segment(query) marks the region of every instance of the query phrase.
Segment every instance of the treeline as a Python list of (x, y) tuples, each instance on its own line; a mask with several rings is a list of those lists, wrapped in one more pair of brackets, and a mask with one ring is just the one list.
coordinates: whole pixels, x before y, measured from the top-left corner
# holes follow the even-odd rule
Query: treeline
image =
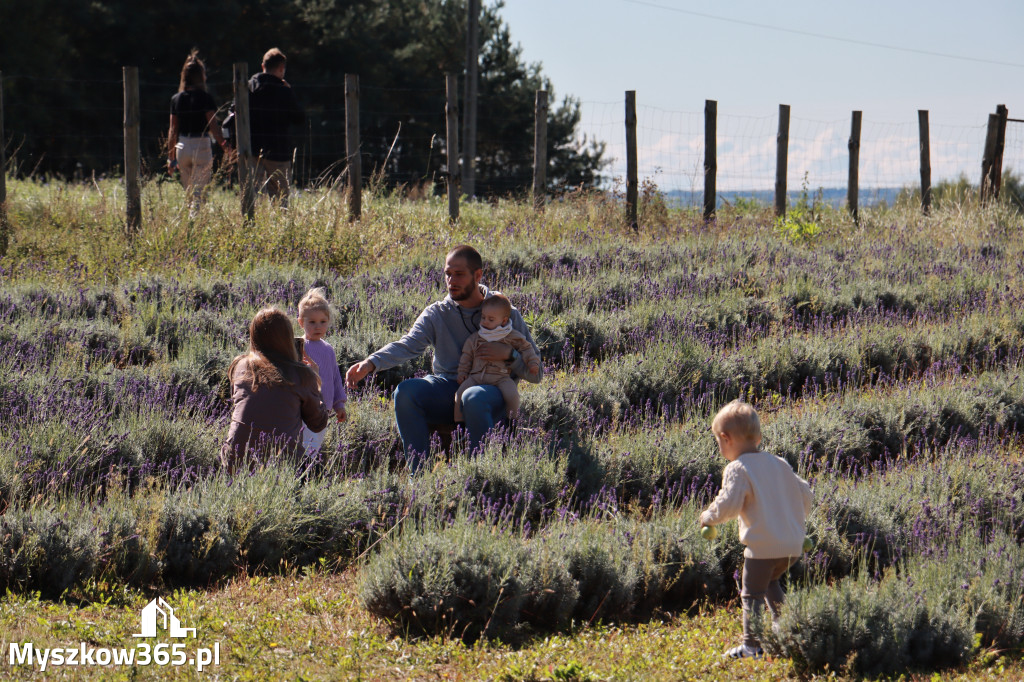
[[(464, 72), (467, 0), (226, 0), (215, 3), (185, 0), (170, 4), (139, 3), (134, 0), (8, 0), (0, 4), (0, 70), (4, 75), (5, 133), (15, 172), (68, 176), (116, 171), (121, 164), (121, 66), (134, 65), (140, 68), (144, 167), (159, 171), (164, 156), (161, 141), (167, 130), (170, 97), (177, 89), (180, 67), (191, 48), (198, 47), (207, 65), (209, 88), (219, 105), (231, 101), (232, 63), (246, 61), (253, 74), (267, 48), (278, 46), (289, 56), (287, 77), (308, 115), (302, 130), (293, 130), (297, 149), (296, 176), (301, 183), (341, 172), (345, 153), (343, 74), (359, 74), (363, 169), (382, 170), (387, 183), (431, 187), (444, 165), (444, 72)], [(483, 9), (481, 20), (477, 194), (500, 195), (525, 191), (531, 184), (534, 92), (546, 88), (552, 97), (547, 130), (550, 190), (594, 184), (603, 165), (604, 144), (578, 138), (579, 102), (568, 95), (555, 101), (553, 88), (538, 63), (528, 63), (500, 17), (501, 1)]]

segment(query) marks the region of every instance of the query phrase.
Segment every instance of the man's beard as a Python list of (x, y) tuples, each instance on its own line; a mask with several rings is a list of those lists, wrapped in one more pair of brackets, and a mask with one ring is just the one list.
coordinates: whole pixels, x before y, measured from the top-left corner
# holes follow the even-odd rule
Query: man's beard
[(454, 302), (463, 301), (471, 297), (475, 288), (475, 285), (470, 285), (472, 286), (460, 288), (457, 293), (449, 292), (449, 294)]

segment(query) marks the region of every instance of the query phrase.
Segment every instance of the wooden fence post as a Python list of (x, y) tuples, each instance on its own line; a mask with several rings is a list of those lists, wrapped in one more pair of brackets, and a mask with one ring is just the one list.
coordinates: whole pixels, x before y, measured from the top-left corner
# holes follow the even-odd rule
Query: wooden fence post
[(717, 155), (717, 100), (706, 100), (705, 111), (705, 149), (704, 172), (704, 198), (703, 215), (705, 222), (715, 219), (716, 201)]
[(4, 132), (3, 107), (3, 75), (0, 71), (0, 257), (5, 256), (7, 252), (9, 243), (9, 229), (7, 207), (6, 174), (6, 148)]
[(457, 73), (446, 73), (446, 130), (447, 138), (446, 142), (447, 164), (447, 191), (450, 221), (455, 222), (459, 219), (459, 177), (458, 134)]
[(790, 118), (790, 105), (779, 104), (779, 118), (777, 140), (777, 162), (775, 192), (775, 216), (784, 219), (786, 214), (787, 196), (788, 149)]
[(998, 116), (995, 114), (990, 114), (988, 118), (987, 131), (985, 145), (983, 152), (982, 167), (982, 173), (980, 187), (980, 203), (985, 204), (992, 194), (994, 179), (994, 168), (998, 122)]
[(547, 157), (547, 129), (548, 107), (548, 92), (543, 90), (537, 90), (535, 101), (535, 127), (534, 150), (533, 185), (533, 198), (535, 210), (543, 210), (545, 204)]
[(635, 231), (639, 229), (638, 220), (638, 174), (636, 96), (635, 91), (625, 91), (626, 161), (626, 221), (629, 227)]
[(1001, 187), (1002, 164), (1005, 145), (1005, 136), (1008, 117), (1008, 110), (1005, 105), (1001, 104), (996, 108), (997, 126), (993, 167), (993, 195), (995, 199), (999, 198)]
[(250, 133), (250, 116), (247, 65), (244, 61), (233, 64), (233, 84), (235, 107), (237, 163), (241, 193), (241, 210), (244, 219), (249, 222), (254, 221), (255, 209), (255, 164)]
[(848, 143), (849, 155), (848, 207), (855, 222), (859, 222), (858, 203), (859, 179), (859, 156), (861, 133), (862, 111), (852, 111), (851, 135)]
[(140, 117), (138, 68), (125, 66), (123, 70), (124, 114), (123, 128), (124, 132), (124, 164), (126, 199), (126, 229), (129, 235), (137, 234), (141, 226), (141, 203), (139, 177), (140, 169), (140, 134), (139, 129)]
[(464, 193), (471, 198), (475, 195), (475, 166), (477, 127), (477, 110), (479, 71), (479, 21), (481, 9), (481, 0), (467, 0), (467, 22), (466, 55), (463, 112), (464, 123), (462, 164), (461, 171), (461, 186)]
[(348, 171), (349, 205), (349, 222), (358, 221), (361, 217), (361, 197), (362, 177), (360, 143), (359, 114), (359, 77), (355, 74), (345, 74), (345, 92), (346, 150)]
[(930, 148), (929, 115), (928, 110), (918, 110), (919, 126), (920, 156), (921, 200), (922, 211), (926, 215), (930, 213), (931, 199), (931, 181)]

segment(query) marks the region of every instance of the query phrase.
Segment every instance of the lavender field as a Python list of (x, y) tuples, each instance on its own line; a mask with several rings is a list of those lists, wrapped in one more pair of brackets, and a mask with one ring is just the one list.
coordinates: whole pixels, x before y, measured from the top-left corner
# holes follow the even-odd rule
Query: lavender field
[[(643, 622), (735, 600), (742, 555), (733, 523), (712, 543), (700, 538), (697, 514), (716, 494), (724, 465), (709, 431), (710, 418), (724, 402), (742, 396), (761, 410), (766, 449), (786, 458), (813, 486), (817, 505), (808, 525), (818, 545), (790, 575), (787, 606), (775, 630), (764, 625), (765, 648), (806, 675), (828, 670), (870, 676), (956, 668), (986, 656), (1019, 655), (1024, 631), (1024, 219), (1003, 206), (946, 205), (925, 218), (911, 207), (873, 209), (856, 226), (841, 212), (826, 211), (813, 239), (775, 228), (767, 212), (725, 213), (715, 225), (647, 203), (639, 236), (622, 229), (614, 202), (594, 196), (563, 202), (538, 215), (519, 203), (467, 206), (462, 224), (449, 227), (441, 204), (375, 196), (363, 224), (345, 224), (340, 197), (309, 192), (286, 215), (263, 206), (254, 229), (238, 225), (233, 196), (216, 196), (194, 222), (156, 188), (147, 187), (145, 233), (128, 240), (119, 229), (116, 192), (24, 182), (12, 186), (12, 243), (0, 271), (0, 589), (55, 599), (102, 579), (146, 591), (214, 586), (242, 572), (261, 574), (301, 567), (356, 571), (360, 606), (406, 637), (441, 634), (462, 640), (518, 642), (591, 624)], [(426, 304), (443, 297), (441, 262), (448, 245), (477, 243), (486, 260), (485, 283), (508, 294), (530, 324), (547, 366), (543, 383), (523, 386), (523, 417), (472, 457), (459, 439), (414, 476), (402, 464), (389, 391), (402, 379), (429, 371), (429, 356), (377, 375), (350, 397), (349, 423), (333, 426), (321, 457), (314, 461), (265, 460), (254, 472), (231, 477), (217, 468), (217, 453), (228, 426), (224, 370), (244, 346), (253, 312), (273, 303), (292, 313), (309, 286), (324, 286), (338, 314), (328, 335), (343, 369), (403, 333)]]

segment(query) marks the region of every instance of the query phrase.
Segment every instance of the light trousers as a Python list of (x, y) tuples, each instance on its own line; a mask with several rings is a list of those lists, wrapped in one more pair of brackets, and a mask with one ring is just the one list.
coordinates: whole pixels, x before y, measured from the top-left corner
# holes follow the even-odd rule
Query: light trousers
[(290, 183), (291, 161), (280, 162), (267, 160), (261, 157), (257, 160), (256, 175), (256, 187), (270, 198), (278, 200), (282, 207), (287, 207), (290, 193)]
[(213, 157), (209, 136), (204, 135), (200, 137), (180, 137), (176, 147), (177, 159), (181, 182), (189, 198), (190, 206), (193, 210), (201, 203), (203, 190), (210, 182), (212, 177)]
[(324, 442), (328, 428), (325, 428), (319, 432), (311, 431), (304, 423), (302, 435), (302, 446), (306, 455), (311, 456), (319, 452)]

